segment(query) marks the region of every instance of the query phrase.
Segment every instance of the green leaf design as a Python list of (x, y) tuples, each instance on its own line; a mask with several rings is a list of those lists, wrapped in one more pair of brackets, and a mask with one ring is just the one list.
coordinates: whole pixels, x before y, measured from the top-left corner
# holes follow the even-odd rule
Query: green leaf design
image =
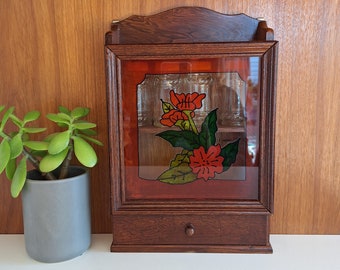
[(191, 151), (184, 150), (183, 149), (181, 153), (176, 155), (174, 160), (172, 160), (170, 164), (170, 168), (179, 166), (185, 163), (189, 164), (190, 162), (189, 156), (193, 154), (192, 153)]
[(177, 147), (181, 147), (187, 150), (192, 151), (192, 150), (200, 147), (201, 146), (198, 135), (191, 131), (186, 130), (180, 131), (169, 130), (156, 134), (156, 136), (158, 136), (168, 141), (172, 146)]
[(217, 120), (216, 109), (212, 111), (211, 111), (206, 117), (201, 127), (201, 133), (200, 131), (199, 136), (200, 144), (205, 148), (206, 152), (208, 148), (216, 143), (216, 137), (215, 135), (217, 131), (217, 123), (216, 125)]
[(66, 157), (68, 153), (68, 147), (61, 152), (55, 155), (53, 155), (49, 154), (42, 158), (39, 165), (39, 168), (41, 172), (50, 172), (54, 170), (60, 166)]
[(25, 183), (27, 172), (27, 166), (26, 161), (28, 160), (24, 157), (19, 163), (17, 168), (16, 169), (14, 174), (13, 177), (11, 185), (11, 194), (13, 198), (19, 197), (18, 196), (22, 189)]
[(73, 136), (72, 137), (72, 138), (74, 142), (74, 151), (75, 155), (81, 164), (87, 167), (92, 167), (96, 165), (97, 161), (97, 156), (92, 146), (83, 139), (79, 137)]
[(49, 143), (48, 142), (36, 141), (26, 141), (24, 142), (24, 146), (25, 146), (33, 150), (37, 151), (41, 151), (48, 150)]
[(96, 124), (88, 122), (84, 122), (80, 123), (75, 123), (74, 122), (73, 127), (80, 130), (88, 130), (88, 129), (96, 127)]
[(190, 130), (190, 122), (187, 120), (177, 120), (177, 123), (176, 121), (175, 126), (178, 126), (180, 129), (185, 130)]
[(6, 167), (10, 159), (11, 151), (10, 145), (8, 141), (5, 139), (1, 141), (0, 148), (0, 172), (1, 174)]
[(12, 180), (15, 172), (16, 170), (16, 159), (10, 159), (6, 167), (6, 177), (10, 180)]
[(165, 102), (162, 100), (161, 99), (162, 105), (162, 109), (164, 113), (167, 113), (173, 109), (174, 109), (173, 105), (171, 103)]
[(158, 180), (164, 183), (173, 184), (184, 184), (192, 182), (196, 180), (197, 178), (196, 174), (193, 173), (191, 168), (190, 168), (189, 164), (185, 163), (181, 163), (183, 165), (170, 168), (161, 174), (158, 178)]
[(52, 138), (48, 147), (48, 153), (52, 155), (58, 154), (68, 147), (70, 139), (71, 132), (68, 130), (59, 133)]
[(90, 110), (87, 108), (82, 107), (78, 107), (74, 109), (71, 112), (71, 117), (74, 119), (78, 119), (84, 117), (88, 114)]
[(40, 116), (40, 112), (38, 111), (32, 111), (30, 112), (29, 112), (25, 115), (23, 120), (24, 124), (37, 120)]
[(21, 135), (22, 134), (18, 133), (10, 140), (9, 145), (10, 143), (11, 153), (11, 157), (9, 158), (13, 159), (16, 158), (22, 153), (23, 149), (23, 144), (22, 140)]
[(238, 152), (238, 148), (240, 139), (237, 139), (237, 140), (233, 142), (228, 144), (224, 147), (221, 149), (221, 153), (220, 154), (224, 159), (223, 164), (222, 162), (223, 167), (223, 171), (225, 171), (229, 169), (233, 162), (234, 163), (236, 161), (236, 157)]

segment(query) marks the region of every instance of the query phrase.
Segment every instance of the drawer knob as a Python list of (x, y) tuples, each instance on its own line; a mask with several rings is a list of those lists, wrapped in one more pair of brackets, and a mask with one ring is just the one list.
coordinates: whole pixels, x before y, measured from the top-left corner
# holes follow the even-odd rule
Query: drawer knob
[(191, 237), (192, 236), (193, 236), (195, 232), (194, 227), (192, 224), (187, 224), (185, 228), (185, 233), (186, 235)]

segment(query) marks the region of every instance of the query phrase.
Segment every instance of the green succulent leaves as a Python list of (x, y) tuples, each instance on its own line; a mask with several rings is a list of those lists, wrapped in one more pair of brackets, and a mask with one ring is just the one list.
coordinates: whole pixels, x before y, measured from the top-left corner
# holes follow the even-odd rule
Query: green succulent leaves
[(68, 149), (64, 149), (64, 150), (54, 155), (48, 154), (41, 159), (39, 167), (40, 171), (44, 173), (50, 172), (54, 170), (60, 166), (65, 159), (68, 153)]
[[(14, 113), (14, 107), (10, 107), (2, 116), (0, 127), (0, 138), (2, 138), (0, 145), (0, 174), (4, 171), (6, 172), (6, 176), (11, 182), (11, 194), (15, 199), (19, 194), (23, 187), (26, 179), (27, 171), (27, 157), (28, 153), (24, 147), (25, 142), (25, 138), (27, 138), (30, 133), (36, 133), (44, 131), (45, 128), (26, 127), (27, 124), (38, 119), (41, 114), (37, 111), (32, 111), (27, 113), (21, 121)], [(7, 134), (5, 130), (6, 124), (10, 121), (18, 128), (15, 132)], [(0, 112), (4, 110), (5, 106), (0, 107)]]
[[(65, 130), (48, 135), (43, 141), (33, 140), (29, 139), (30, 134), (40, 133), (46, 130), (46, 128), (32, 127), (30, 123), (37, 120), (40, 116), (40, 111), (31, 111), (25, 114), (22, 120), (14, 114), (14, 107), (7, 108), (4, 106), (0, 106), (0, 136), (0, 173), (5, 171), (7, 177), (11, 182), (11, 195), (16, 198), (20, 193), (24, 185), (27, 174), (27, 161), (29, 161), (44, 174), (49, 175), (48, 179), (59, 178), (52, 175), (51, 172), (61, 166), (65, 172), (68, 167), (72, 158), (73, 153), (81, 164), (87, 167), (92, 167), (96, 165), (97, 161), (97, 156), (94, 149), (90, 144), (104, 145), (101, 142), (93, 138), (96, 134), (95, 130), (96, 124), (83, 120), (84, 117), (88, 115), (90, 110), (88, 108), (78, 107), (71, 111), (60, 105), (59, 112), (55, 114), (48, 114), (46, 117)], [(18, 129), (14, 132), (9, 133), (5, 130), (8, 122), (12, 122)]]
[(49, 144), (48, 142), (40, 141), (27, 141), (23, 142), (23, 145), (33, 150), (38, 151), (47, 151), (48, 149)]
[(81, 164), (87, 167), (93, 167), (96, 165), (97, 161), (97, 156), (92, 146), (83, 139), (79, 137), (73, 136), (72, 138), (74, 142), (74, 149), (75, 155)]
[(84, 117), (88, 115), (89, 111), (89, 109), (88, 108), (78, 107), (74, 109), (68, 114), (72, 117), (72, 118), (76, 120)]
[(48, 153), (52, 155), (55, 155), (61, 152), (67, 148), (69, 144), (70, 140), (71, 130), (67, 130), (63, 132), (61, 132), (59, 133), (54, 136), (50, 142), (48, 148)]
[(23, 149), (22, 135), (19, 133), (18, 133), (11, 139), (9, 143), (10, 145), (11, 153), (10, 158), (12, 159), (16, 158), (22, 153)]
[[(25, 183), (27, 172), (27, 160), (26, 151), (24, 148), (24, 142), (30, 133), (37, 133), (45, 130), (45, 128), (40, 128), (26, 127), (27, 124), (38, 119), (41, 114), (37, 111), (32, 111), (27, 113), (21, 121), (14, 113), (14, 107), (11, 107), (5, 111), (2, 117), (0, 127), (0, 136), (2, 140), (0, 144), (0, 174), (5, 170), (7, 178), (11, 181), (11, 194), (15, 199), (19, 194)], [(7, 134), (5, 129), (8, 122), (12, 122), (17, 127), (16, 131)], [(0, 112), (4, 110), (6, 106), (0, 106)]]
[(26, 123), (31, 122), (37, 120), (40, 116), (40, 112), (38, 111), (32, 111), (30, 112), (29, 112), (25, 115), (23, 120), (25, 124)]
[(41, 160), (39, 168), (43, 172), (47, 172), (52, 171), (60, 166), (64, 161), (67, 162), (67, 156), (73, 153), (81, 164), (87, 167), (92, 167), (96, 165), (97, 161), (97, 156), (94, 149), (87, 141), (100, 145), (103, 144), (99, 141), (90, 137), (97, 134), (92, 128), (96, 128), (96, 124), (81, 119), (89, 114), (89, 108), (77, 107), (71, 111), (64, 107), (60, 106), (59, 109), (59, 113), (55, 114), (48, 114), (47, 118), (62, 127), (67, 128), (67, 130), (54, 134), (49, 141), (48, 149), (48, 154)]
[(27, 162), (26, 157), (25, 157), (21, 159), (14, 173), (11, 185), (11, 194), (13, 198), (19, 197), (18, 196), (22, 189), (24, 185), (26, 179), (27, 171)]
[(0, 172), (1, 174), (6, 167), (10, 159), (11, 154), (11, 150), (10, 145), (8, 141), (9, 140), (4, 139), (0, 144)]

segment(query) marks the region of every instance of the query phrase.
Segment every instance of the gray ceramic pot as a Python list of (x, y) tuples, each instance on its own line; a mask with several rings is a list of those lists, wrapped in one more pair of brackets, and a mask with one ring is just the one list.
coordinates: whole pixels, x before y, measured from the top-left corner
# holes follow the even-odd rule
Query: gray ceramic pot
[(29, 172), (22, 194), (25, 242), (26, 250), (29, 256), (38, 261), (50, 263), (64, 261), (73, 258), (82, 254), (89, 248), (91, 241), (90, 193), (89, 184), (89, 173), (85, 168), (79, 167), (70, 167), (69, 178), (61, 180), (39, 180), (39, 174), (35, 171)]

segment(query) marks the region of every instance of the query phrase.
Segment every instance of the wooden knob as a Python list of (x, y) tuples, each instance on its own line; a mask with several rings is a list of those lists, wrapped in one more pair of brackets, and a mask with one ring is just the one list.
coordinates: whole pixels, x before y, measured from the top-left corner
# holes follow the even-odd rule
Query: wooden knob
[(187, 236), (191, 236), (190, 237), (194, 235), (195, 232), (194, 227), (192, 224), (187, 224), (185, 228), (185, 232)]

